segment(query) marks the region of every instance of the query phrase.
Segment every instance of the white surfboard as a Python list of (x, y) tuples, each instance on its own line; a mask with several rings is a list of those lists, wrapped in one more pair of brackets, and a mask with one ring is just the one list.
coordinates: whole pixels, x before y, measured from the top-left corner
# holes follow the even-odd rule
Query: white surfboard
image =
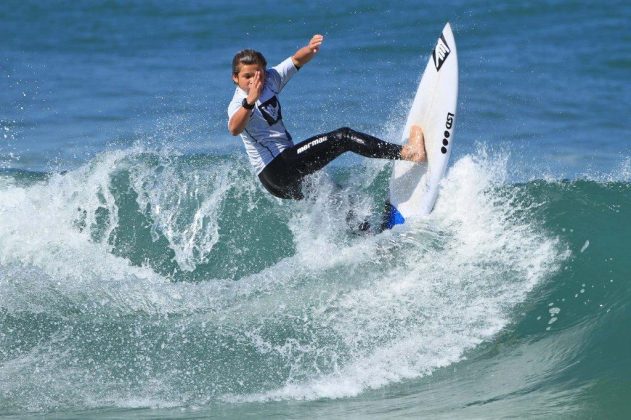
[(431, 213), (437, 199), (440, 181), (444, 177), (452, 148), (458, 90), (458, 64), (456, 46), (450, 25), (447, 22), (432, 52), (420, 82), (402, 134), (402, 143), (407, 142), (411, 126), (420, 125), (423, 130), (427, 155), (427, 162), (419, 164), (403, 161), (395, 161), (393, 172), (390, 182), (389, 207), (386, 224), (388, 228)]

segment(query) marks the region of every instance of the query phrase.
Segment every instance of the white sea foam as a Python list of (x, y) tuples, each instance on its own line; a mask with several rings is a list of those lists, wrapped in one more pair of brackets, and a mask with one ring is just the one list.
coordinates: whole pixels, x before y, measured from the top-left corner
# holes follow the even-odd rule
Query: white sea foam
[[(314, 192), (303, 203), (283, 203), (293, 214), (287, 220), (294, 239), (295, 254), (237, 281), (207, 278), (203, 283), (174, 283), (145, 265), (135, 266), (125, 258), (113, 254), (107, 238), (117, 225), (118, 204), (110, 193), (112, 171), (127, 164), (136, 151), (106, 152), (89, 165), (25, 188), (10, 185), (0, 189), (0, 280), (1, 307), (13, 314), (22, 311), (72, 318), (76, 313), (108, 318), (123, 316), (177, 314), (182, 317), (182, 324), (164, 324), (164, 328), (178, 328), (167, 336), (180, 334), (180, 328), (192, 334), (207, 334), (206, 329), (225, 335), (243, 348), (255, 349), (256, 359), (238, 359), (235, 355), (233, 364), (211, 365), (220, 383), (205, 386), (219, 393), (205, 398), (221, 397), (232, 402), (353, 397), (366, 390), (429, 374), (462, 359), (467, 351), (501, 331), (510, 322), (511, 311), (532, 289), (556, 270), (567, 254), (557, 239), (548, 237), (535, 221), (522, 216), (524, 209), (505, 185), (506, 157), (486, 155), (466, 156), (455, 162), (442, 186), (439, 202), (429, 219), (372, 237), (348, 236), (345, 215), (352, 208), (360, 215), (374, 211), (371, 196), (339, 190), (324, 175), (314, 178)], [(165, 233), (179, 265), (185, 270), (205, 261), (203, 255), (212, 252), (218, 230), (207, 217), (215, 217), (229, 189), (235, 186), (231, 168), (218, 167), (191, 181), (166, 161), (163, 170), (136, 161), (129, 173), (140, 209), (149, 208), (157, 230)], [(160, 376), (159, 386), (146, 389), (139, 399), (172, 403), (177, 394), (187, 392), (176, 368)], [(34, 349), (13, 372), (29, 372), (32, 367), (52, 357), (53, 348)], [(281, 377), (261, 388), (251, 387), (243, 377), (244, 362), (249, 372), (269, 372)], [(212, 194), (193, 202), (181, 202), (205, 182), (213, 183)], [(89, 228), (99, 216), (95, 209), (106, 209), (106, 230), (95, 237)], [(89, 399), (107, 401), (98, 389), (108, 389), (108, 383), (89, 388)], [(209, 378), (195, 378), (189, 385), (194, 389)], [(49, 364), (50, 377), (59, 364)], [(56, 360), (64, 360), (65, 354), (55, 353)], [(252, 184), (237, 187), (248, 191)], [(196, 402), (196, 395), (185, 397)], [(175, 189), (182, 193), (169, 195)]]
[(220, 207), (225, 200), (225, 196), (237, 177), (235, 167), (226, 162), (219, 163), (209, 170), (201, 171), (194, 171), (186, 165), (182, 167), (171, 160), (171, 156), (158, 156), (162, 159), (157, 168), (141, 163), (132, 168), (131, 180), (134, 190), (138, 192), (137, 201), (141, 209), (147, 209), (153, 221), (152, 232), (153, 239), (157, 241), (158, 235), (164, 235), (175, 254), (175, 259), (181, 269), (187, 271), (193, 271), (196, 266), (203, 263), (219, 240), (219, 231), (218, 216)]
[[(477, 156), (466, 156), (455, 163), (443, 185), (437, 207), (429, 219), (417, 223), (410, 229), (395, 230), (366, 241), (344, 264), (346, 272), (357, 276), (346, 289), (338, 288), (336, 293), (330, 293), (322, 309), (312, 311), (309, 323), (327, 330), (336, 337), (336, 345), (305, 349), (333, 360), (335, 351), (339, 359), (328, 372), (314, 372), (305, 378), (290, 380), (276, 389), (248, 394), (226, 394), (223, 399), (235, 402), (292, 399), (346, 398), (389, 384), (430, 374), (437, 369), (462, 360), (467, 351), (498, 333), (510, 322), (511, 310), (526, 298), (529, 291), (556, 270), (568, 254), (555, 238), (547, 237), (535, 221), (517, 217), (520, 207), (503, 187), (507, 159), (500, 156), (492, 159), (483, 153)], [(314, 260), (312, 269), (319, 264), (325, 278), (332, 262), (345, 258), (344, 249), (329, 258)], [(298, 249), (312, 260), (316, 253), (306, 246)], [(369, 270), (363, 270), (361, 266), (377, 259), (382, 259)], [(296, 369), (308, 369), (295, 359)], [(347, 269), (355, 263), (356, 270)]]
[[(149, 313), (176, 312), (193, 308), (207, 307), (214, 298), (213, 293), (199, 294), (193, 284), (174, 284), (147, 266), (133, 265), (125, 258), (113, 254), (111, 240), (114, 231), (119, 225), (119, 208), (112, 192), (112, 175), (121, 169), (130, 169), (129, 158), (140, 155), (143, 150), (105, 152), (88, 164), (66, 174), (53, 174), (49, 179), (27, 187), (11, 185), (0, 190), (0, 298), (2, 307), (12, 311), (27, 311), (56, 313), (60, 308), (77, 310), (131, 313), (138, 311)], [(204, 201), (195, 210), (190, 226), (185, 226), (180, 235), (172, 234), (170, 245), (176, 250), (184, 270), (200, 249), (212, 247), (216, 231), (211, 224), (199, 222), (205, 217), (197, 216), (207, 210), (207, 216), (214, 217), (213, 206)], [(139, 195), (138, 203), (156, 208), (168, 200), (151, 191), (157, 185), (147, 185), (147, 180), (139, 176), (135, 184), (144, 186), (145, 195)], [(163, 212), (165, 220), (177, 218), (180, 210), (177, 203)], [(178, 191), (175, 180), (165, 188)], [(139, 164), (131, 170), (142, 173), (143, 166)], [(158, 216), (156, 224), (166, 223)], [(102, 229), (95, 233), (97, 223)], [(226, 191), (221, 184), (217, 190)]]

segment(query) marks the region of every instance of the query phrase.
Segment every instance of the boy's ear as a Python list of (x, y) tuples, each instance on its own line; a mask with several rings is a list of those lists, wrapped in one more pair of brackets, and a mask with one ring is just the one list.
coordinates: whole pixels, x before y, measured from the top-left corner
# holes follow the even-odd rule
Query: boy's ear
[(238, 77), (233, 74), (232, 77), (233, 82), (234, 84), (238, 84)]

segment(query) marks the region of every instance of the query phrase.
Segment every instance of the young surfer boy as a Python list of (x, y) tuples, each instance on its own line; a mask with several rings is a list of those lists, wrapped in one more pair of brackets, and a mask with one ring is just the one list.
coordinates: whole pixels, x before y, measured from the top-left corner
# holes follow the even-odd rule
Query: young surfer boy
[(274, 196), (285, 199), (302, 199), (301, 184), (303, 178), (321, 169), (341, 154), (348, 151), (370, 158), (399, 159), (417, 162), (426, 160), (423, 135), (420, 127), (413, 126), (407, 144), (402, 146), (386, 142), (370, 135), (345, 127), (327, 133), (316, 135), (295, 145), (284, 125), (278, 96), (291, 77), (317, 54), (324, 40), (323, 35), (314, 35), (306, 46), (271, 69), (266, 68), (267, 63), (262, 53), (250, 49), (242, 50), (234, 56), (232, 64), (232, 78), (237, 87), (228, 108), (228, 129), (232, 135), (240, 135), (251, 163), (264, 187)]

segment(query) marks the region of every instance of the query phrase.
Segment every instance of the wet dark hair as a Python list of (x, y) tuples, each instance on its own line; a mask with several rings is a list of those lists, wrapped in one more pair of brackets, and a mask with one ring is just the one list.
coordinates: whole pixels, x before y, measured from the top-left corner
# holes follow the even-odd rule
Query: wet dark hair
[(266, 60), (263, 55), (259, 52), (252, 49), (245, 49), (235, 54), (232, 63), (232, 71), (233, 75), (237, 75), (240, 69), (240, 65), (244, 65), (259, 64), (263, 68), (265, 68), (267, 64)]

